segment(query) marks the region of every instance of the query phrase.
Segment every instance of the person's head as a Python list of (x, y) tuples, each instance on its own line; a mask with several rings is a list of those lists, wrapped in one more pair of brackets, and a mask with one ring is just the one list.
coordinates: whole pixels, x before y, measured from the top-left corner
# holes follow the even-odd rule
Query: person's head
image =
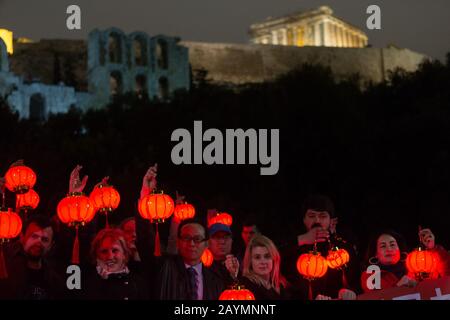
[(246, 249), (243, 264), (243, 275), (257, 283), (261, 283), (261, 279), (267, 281), (277, 290), (279, 290), (280, 282), (280, 255), (274, 243), (268, 238), (260, 234), (256, 234), (250, 241)]
[(315, 227), (320, 227), (325, 230), (329, 230), (332, 217), (333, 219), (335, 214), (334, 209), (334, 205), (330, 198), (326, 196), (322, 195), (309, 195), (305, 200), (302, 205), (301, 209), (301, 213), (304, 225), (307, 231), (308, 231)]
[(125, 240), (132, 254), (137, 250), (136, 247), (136, 240), (137, 236), (136, 233), (136, 224), (135, 219), (133, 216), (122, 221), (119, 227), (124, 233)]
[(405, 241), (401, 235), (393, 231), (387, 230), (379, 233), (373, 237), (369, 244), (368, 257), (369, 263), (373, 263), (387, 266), (396, 264), (400, 261), (401, 253), (406, 251)]
[(100, 230), (92, 242), (91, 247), (91, 255), (96, 260), (97, 264), (102, 266), (109, 272), (117, 272), (123, 270), (127, 265), (130, 255), (130, 251), (125, 240), (125, 236), (122, 230), (114, 228)]
[(179, 254), (187, 265), (195, 265), (200, 263), (202, 254), (207, 246), (207, 240), (205, 232), (205, 229), (202, 224), (192, 219), (182, 220), (178, 228), (177, 237), (177, 245)]
[(231, 253), (232, 245), (232, 233), (230, 227), (224, 224), (217, 223), (210, 226), (208, 230), (209, 238), (209, 249), (213, 256), (214, 260), (220, 261), (225, 260), (226, 256)]
[(24, 252), (28, 259), (38, 261), (42, 259), (50, 250), (54, 243), (54, 229), (52, 225), (51, 221), (48, 217), (41, 215), (37, 214), (30, 217), (22, 229), (22, 233), (20, 239)]
[(426, 249), (434, 249), (435, 247), (435, 237), (433, 233), (430, 228), (424, 228), (419, 231), (419, 237), (422, 245), (425, 246)]
[(248, 219), (244, 221), (241, 233), (242, 240), (244, 241), (245, 246), (247, 246), (252, 237), (259, 232), (255, 221), (251, 219)]

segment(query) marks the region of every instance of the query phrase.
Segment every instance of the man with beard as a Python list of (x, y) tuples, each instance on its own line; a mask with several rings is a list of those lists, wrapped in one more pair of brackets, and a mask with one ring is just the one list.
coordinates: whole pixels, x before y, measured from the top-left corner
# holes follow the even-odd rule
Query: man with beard
[(335, 269), (328, 268), (327, 272), (322, 278), (311, 281), (312, 291), (312, 298), (321, 299), (337, 299), (352, 300), (356, 299), (356, 293), (360, 293), (359, 276), (359, 263), (356, 254), (355, 248), (345, 240), (336, 235), (336, 229), (337, 219), (335, 215), (333, 202), (327, 197), (322, 195), (309, 195), (302, 205), (301, 212), (305, 232), (297, 236), (297, 243), (289, 245), (283, 250), (282, 269), (282, 273), (287, 279), (292, 284), (298, 289), (296, 296), (300, 299), (306, 299), (308, 296), (308, 289), (309, 281), (300, 276), (296, 267), (297, 260), (300, 255), (314, 250), (314, 246), (323, 257), (327, 257), (329, 251), (332, 247), (336, 247), (347, 250), (350, 256), (350, 261), (344, 269), (344, 271)]
[(54, 270), (49, 264), (46, 258), (54, 242), (54, 229), (51, 224), (51, 220), (46, 217), (35, 214), (29, 218), (29, 219), (23, 228), (20, 240), (12, 244), (8, 251), (6, 263), (8, 270), (9, 278), (0, 281), (0, 297), (4, 299), (31, 300), (62, 299), (64, 294), (64, 282), (62, 278), (58, 276)]

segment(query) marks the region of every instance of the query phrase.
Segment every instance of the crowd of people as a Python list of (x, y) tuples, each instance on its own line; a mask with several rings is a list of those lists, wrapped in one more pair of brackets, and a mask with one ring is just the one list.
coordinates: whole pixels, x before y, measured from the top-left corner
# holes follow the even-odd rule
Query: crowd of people
[[(66, 268), (70, 264), (73, 236), (73, 230), (62, 224), (55, 215), (30, 214), (24, 222), (20, 238), (2, 245), (9, 277), (0, 280), (0, 299), (20, 299), (33, 300), (56, 299), (131, 300), (139, 299), (166, 300), (217, 300), (224, 290), (236, 284), (243, 285), (253, 293), (256, 300), (304, 300), (308, 299), (327, 300), (331, 299), (356, 300), (358, 295), (371, 290), (367, 285), (369, 274), (365, 271), (368, 265), (377, 265), (381, 270), (381, 289), (399, 286), (414, 286), (418, 283), (413, 275), (408, 273), (405, 263), (407, 253), (404, 238), (393, 230), (384, 230), (375, 235), (370, 242), (364, 259), (355, 246), (337, 233), (337, 219), (333, 202), (325, 195), (310, 195), (305, 199), (298, 215), (303, 222), (304, 230), (288, 241), (288, 245), (278, 246), (258, 227), (258, 220), (250, 218), (244, 221), (240, 236), (236, 238), (229, 225), (216, 223), (206, 228), (202, 221), (195, 218), (180, 221), (171, 217), (169, 235), (162, 247), (162, 256), (154, 256), (155, 232), (151, 224), (137, 214), (124, 220), (118, 225), (97, 230), (99, 225), (94, 221), (79, 232), (81, 283), (80, 288), (70, 289), (67, 284)], [(329, 269), (323, 277), (310, 281), (299, 274), (296, 261), (300, 255), (314, 250), (326, 256), (331, 246), (345, 249), (351, 258), (343, 270)], [(450, 275), (450, 253), (437, 243), (432, 230), (424, 228), (418, 234), (424, 248), (435, 252), (439, 258), (438, 268), (432, 278), (442, 278)], [(145, 197), (157, 187), (157, 165), (149, 168), (143, 179), (140, 197)], [(83, 192), (88, 178), (80, 179), (81, 166), (77, 166), (70, 175), (69, 192)], [(202, 264), (202, 255), (207, 247), (213, 255), (213, 263), (209, 266)], [(242, 243), (240, 249), (232, 244), (238, 241)], [(184, 197), (177, 195), (177, 202), (181, 202)]]

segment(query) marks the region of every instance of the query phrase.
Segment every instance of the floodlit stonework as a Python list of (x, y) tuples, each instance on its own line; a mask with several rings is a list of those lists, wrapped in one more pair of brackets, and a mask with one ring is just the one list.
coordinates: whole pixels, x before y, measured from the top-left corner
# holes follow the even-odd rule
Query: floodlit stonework
[(251, 25), (249, 32), (251, 37), (251, 42), (257, 44), (266, 44), (296, 46), (300, 47), (309, 46), (341, 47), (344, 48), (362, 48), (368, 45), (368, 37), (363, 31), (338, 18), (333, 15), (333, 10), (326, 6), (322, 6), (317, 9), (293, 14), (278, 18), (270, 18), (265, 21)]
[(179, 39), (162, 35), (151, 37), (142, 32), (136, 32), (126, 35), (118, 28), (111, 28), (103, 31), (93, 30), (89, 35), (88, 42), (77, 40), (42, 40), (38, 42), (26, 41), (15, 41), (15, 54), (8, 55), (6, 44), (0, 38), (0, 95), (5, 98), (13, 110), (18, 112), (21, 118), (32, 118), (43, 121), (47, 119), (49, 114), (67, 112), (72, 106), (84, 110), (91, 108), (101, 108), (108, 104), (115, 95), (134, 91), (139, 97), (147, 96), (151, 99), (163, 101), (169, 100), (179, 90), (190, 90), (190, 74), (188, 48), (178, 45)]

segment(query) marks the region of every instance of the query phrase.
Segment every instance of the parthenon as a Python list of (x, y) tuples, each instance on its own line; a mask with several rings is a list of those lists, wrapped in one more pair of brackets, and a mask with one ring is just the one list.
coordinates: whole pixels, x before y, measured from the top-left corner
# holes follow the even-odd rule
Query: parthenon
[(308, 46), (342, 47), (345, 48), (362, 48), (367, 46), (368, 42), (368, 37), (364, 32), (348, 23), (334, 16), (333, 15), (333, 10), (327, 6), (322, 6), (317, 9), (309, 11), (297, 13), (278, 18), (270, 18), (263, 22), (252, 24), (249, 31), (252, 43), (260, 44), (284, 45), (301, 47)]

